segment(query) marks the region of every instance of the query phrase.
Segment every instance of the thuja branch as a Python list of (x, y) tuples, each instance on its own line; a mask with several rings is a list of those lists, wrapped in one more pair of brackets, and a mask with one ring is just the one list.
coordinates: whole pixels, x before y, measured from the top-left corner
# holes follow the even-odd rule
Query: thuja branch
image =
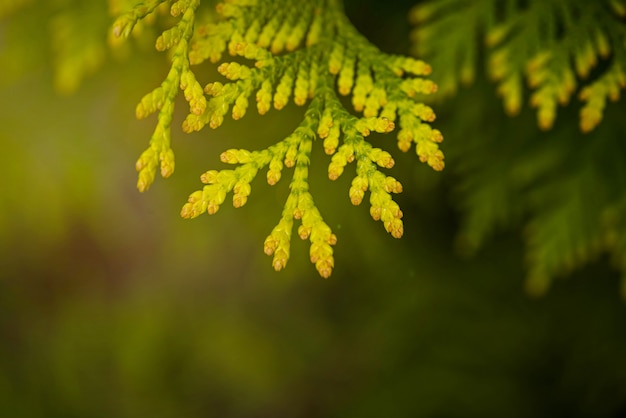
[[(332, 181), (341, 176), (347, 164), (356, 162), (356, 174), (349, 191), (350, 202), (359, 206), (368, 191), (372, 219), (380, 220), (391, 235), (399, 239), (403, 233), (402, 212), (391, 195), (403, 191), (400, 182), (382, 172), (395, 164), (390, 153), (366, 141), (371, 132), (390, 133), (399, 125), (396, 144), (404, 153), (414, 145), (419, 159), (438, 171), (444, 168), (444, 157), (438, 146), (444, 137), (429, 125), (436, 117), (432, 109), (420, 102), (420, 98), (436, 91), (436, 85), (424, 77), (430, 73), (430, 66), (414, 58), (385, 54), (368, 42), (348, 21), (338, 0), (314, 1), (281, 0), (277, 1), (232, 0), (216, 5), (217, 19), (213, 21), (200, 20), (200, 0), (169, 2), (172, 15), (180, 18), (177, 24), (164, 32), (156, 41), (157, 50), (171, 50), (171, 69), (162, 84), (143, 98), (136, 109), (139, 118), (158, 112), (157, 125), (148, 148), (137, 161), (139, 190), (144, 191), (152, 184), (158, 167), (165, 178), (174, 171), (174, 155), (170, 145), (170, 131), (175, 99), (181, 89), (189, 105), (189, 112), (182, 127), (185, 132), (199, 131), (206, 127), (219, 128), (228, 114), (235, 120), (244, 118), (253, 96), (259, 114), (284, 108), (290, 101), (307, 108), (302, 121), (290, 135), (265, 149), (258, 150), (230, 149), (221, 154), (220, 161), (238, 166), (233, 169), (209, 170), (200, 177), (205, 187), (191, 194), (180, 215), (188, 219), (204, 213), (215, 214), (230, 193), (235, 208), (245, 205), (251, 192), (251, 182), (261, 170), (265, 170), (268, 184), (273, 185), (280, 181), (284, 167), (294, 170), (289, 192), (279, 221), (265, 241), (264, 252), (273, 257), (273, 267), (278, 271), (287, 265), (294, 219), (300, 221), (297, 234), (310, 242), (310, 257), (321, 277), (329, 277), (334, 266), (333, 249), (337, 239), (323, 218), (309, 190), (308, 176), (312, 149), (318, 138), (330, 158), (327, 174)], [(162, 2), (150, 2), (137, 6), (119, 19), (113, 28), (117, 34), (128, 36), (134, 24)], [(203, 89), (191, 67), (207, 60), (219, 64), (218, 71), (226, 80), (209, 82)], [(248, 60), (250, 64), (222, 61), (225, 53)], [(352, 109), (347, 109), (337, 95), (351, 96)]]

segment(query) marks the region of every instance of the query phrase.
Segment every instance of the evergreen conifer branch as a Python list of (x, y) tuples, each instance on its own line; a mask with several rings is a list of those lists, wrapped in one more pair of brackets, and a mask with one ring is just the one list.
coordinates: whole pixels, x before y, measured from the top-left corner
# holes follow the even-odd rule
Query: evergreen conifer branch
[(566, 105), (577, 90), (579, 99), (585, 103), (580, 112), (580, 130), (588, 133), (601, 122), (607, 99), (618, 101), (621, 89), (626, 88), (626, 4), (620, 0), (593, 1), (559, 0), (535, 0), (527, 2), (486, 0), (431, 0), (415, 7), (410, 16), (418, 25), (412, 34), (415, 53), (427, 59), (439, 69), (437, 81), (443, 94), (453, 94), (461, 83), (471, 83), (474, 78), (479, 54), (477, 42), (472, 42), (482, 33), (488, 51), (485, 65), (492, 80), (498, 83), (498, 92), (502, 97), (506, 112), (512, 116), (518, 113), (524, 101), (524, 80), (532, 92), (528, 103), (536, 108), (539, 128), (546, 130), (553, 126), (558, 105)]
[[(221, 162), (237, 165), (235, 169), (209, 170), (200, 177), (205, 187), (191, 194), (180, 214), (185, 218), (216, 213), (231, 192), (234, 207), (244, 206), (251, 192), (250, 182), (265, 168), (268, 184), (273, 185), (279, 181), (284, 167), (294, 169), (289, 192), (280, 220), (265, 241), (264, 252), (273, 256), (273, 267), (280, 271), (288, 262), (293, 220), (301, 220), (297, 235), (310, 241), (310, 259), (322, 277), (329, 277), (334, 266), (332, 247), (337, 239), (316, 207), (308, 186), (308, 174), (314, 142), (320, 138), (325, 151), (331, 157), (327, 174), (332, 181), (341, 176), (347, 163), (356, 162), (356, 174), (349, 191), (350, 202), (358, 206), (369, 190), (370, 215), (380, 221), (391, 235), (399, 239), (403, 233), (402, 212), (391, 195), (403, 191), (400, 182), (380, 171), (394, 166), (392, 155), (365, 140), (372, 132), (389, 133), (399, 124), (397, 147), (406, 153), (414, 143), (418, 158), (436, 170), (444, 169), (444, 157), (438, 146), (444, 137), (429, 125), (436, 117), (431, 108), (420, 102), (425, 95), (435, 92), (438, 86), (424, 77), (430, 74), (430, 66), (419, 60), (403, 56), (385, 54), (366, 40), (347, 20), (339, 0), (313, 1), (279, 0), (229, 0), (217, 5), (218, 20), (204, 21), (197, 17), (201, 8), (200, 0), (152, 1), (138, 4), (114, 22), (113, 33), (127, 37), (136, 23), (162, 3), (170, 4), (171, 14), (180, 20), (160, 35), (156, 43), (157, 50), (171, 50), (172, 66), (164, 82), (143, 98), (136, 110), (140, 119), (158, 111), (158, 121), (149, 146), (137, 162), (139, 191), (150, 188), (159, 167), (162, 176), (167, 177), (174, 172), (174, 154), (171, 147), (170, 131), (175, 99), (181, 89), (189, 105), (189, 113), (181, 126), (184, 132), (198, 131), (206, 127), (219, 128), (228, 114), (237, 121), (246, 115), (252, 95), (259, 114), (282, 109), (291, 101), (307, 108), (302, 122), (288, 137), (262, 150), (229, 149), (220, 155)], [(208, 60), (219, 64), (218, 71), (227, 81), (212, 81), (202, 88), (191, 66)], [(351, 97), (352, 110), (345, 108), (337, 94)], [(225, 53), (241, 59), (231, 62), (222, 60)]]
[[(110, 23), (106, 11), (106, 4), (96, 2), (95, 4), (79, 4), (54, 12), (49, 21), (49, 32), (50, 46), (53, 52), (52, 61), (54, 69), (54, 85), (57, 91), (66, 94), (75, 92), (84, 78), (99, 69), (107, 57), (107, 49), (102, 37)], [(85, 25), (83, 21), (89, 21), (91, 25)]]
[[(523, 135), (514, 133), (520, 126), (501, 121), (506, 136), (475, 135), (467, 146), (457, 141), (449, 150), (453, 166), (461, 173), (457, 200), (463, 212), (463, 219), (458, 241), (459, 250), (470, 253), (477, 249), (487, 237), (500, 228), (524, 224), (528, 270), (526, 286), (529, 293), (537, 295), (546, 292), (555, 276), (565, 275), (602, 254), (610, 254), (618, 268), (625, 272), (625, 233), (622, 216), (626, 179), (622, 168), (626, 163), (620, 139), (626, 129), (619, 119), (619, 108), (609, 108), (607, 101), (619, 101), (621, 92), (626, 85), (626, 6), (622, 0), (591, 1), (559, 0), (518, 2), (514, 0), (429, 0), (415, 7), (410, 16), (418, 25), (412, 34), (416, 52), (438, 68), (436, 81), (440, 87), (440, 95), (454, 94), (461, 83), (470, 84), (477, 78), (476, 69), (484, 65), (490, 79), (496, 82), (507, 113), (514, 116), (520, 112), (528, 94), (530, 106), (537, 108), (538, 125), (543, 130), (552, 129), (559, 106), (566, 106), (576, 95), (581, 102), (578, 127), (562, 123), (546, 139), (529, 129)], [(482, 131), (493, 119), (474, 113), (474, 131)], [(600, 125), (605, 113), (613, 113), (612, 123)], [(626, 299), (626, 274), (622, 293)], [(498, 149), (497, 159), (493, 158), (493, 149)], [(477, 62), (483, 55), (485, 64)], [(581, 133), (591, 135), (584, 139)]]
[[(470, 255), (481, 247), (486, 240), (502, 229), (522, 226), (527, 267), (526, 288), (530, 294), (540, 295), (546, 292), (556, 277), (563, 277), (603, 255), (609, 255), (617, 269), (622, 272), (622, 294), (626, 299), (626, 230), (624, 226), (626, 173), (623, 168), (626, 163), (626, 149), (620, 139), (626, 128), (625, 122), (615, 120), (617, 109), (611, 109), (611, 123), (602, 124), (587, 136), (582, 134), (576, 125), (559, 124), (552, 130), (549, 138), (532, 132), (532, 128), (516, 131), (510, 128), (518, 125), (510, 120), (502, 121), (501, 129), (508, 133), (505, 139), (494, 135), (480, 135), (464, 143), (457, 143), (448, 149), (448, 156), (459, 177), (454, 198), (463, 214), (457, 245), (461, 252)], [(480, 130), (488, 121), (493, 108), (481, 108), (472, 125), (462, 128)], [(492, 151), (497, 146), (498, 158), (494, 160)], [(468, 103), (460, 103), (460, 108), (466, 107)]]

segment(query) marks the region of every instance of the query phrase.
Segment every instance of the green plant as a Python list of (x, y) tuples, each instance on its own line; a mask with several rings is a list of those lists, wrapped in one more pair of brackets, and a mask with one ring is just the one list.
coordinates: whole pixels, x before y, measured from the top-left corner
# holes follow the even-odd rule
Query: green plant
[[(626, 4), (620, 0), (598, 1), (552, 0), (548, 1), (439, 0), (425, 2), (412, 9), (414, 51), (439, 69), (434, 76), (442, 95), (454, 95), (461, 84), (472, 84), (479, 68), (486, 68), (489, 78), (496, 83), (507, 115), (519, 115), (527, 94), (531, 106), (537, 108), (538, 127), (545, 132), (553, 128), (559, 103), (569, 111), (574, 105), (567, 106), (575, 93), (583, 104), (579, 111), (579, 133), (568, 117), (548, 134), (541, 134), (519, 125), (508, 124), (498, 133), (489, 132), (484, 123), (494, 123), (492, 118), (473, 113), (465, 119), (474, 120), (465, 126), (465, 131), (480, 130), (486, 133), (472, 136), (465, 144), (455, 140), (448, 155), (458, 155), (451, 164), (460, 175), (457, 200), (464, 216), (458, 243), (463, 252), (475, 252), (498, 227), (524, 224), (528, 265), (527, 290), (533, 294), (544, 294), (554, 276), (566, 274), (604, 253), (610, 254), (614, 263), (622, 272), (626, 271), (626, 186), (623, 107), (606, 108), (608, 98), (616, 103), (626, 83)], [(600, 125), (605, 113), (613, 113), (609, 123)], [(621, 292), (626, 298), (626, 275)]]
[(506, 112), (512, 116), (518, 114), (523, 103), (524, 79), (532, 92), (529, 103), (537, 109), (538, 125), (545, 130), (552, 128), (556, 115), (557, 104), (567, 105), (580, 84), (579, 99), (585, 103), (580, 112), (580, 130), (590, 132), (600, 123), (607, 100), (618, 101), (621, 89), (626, 88), (626, 27), (623, 23), (626, 13), (626, 5), (619, 0), (582, 2), (573, 0), (528, 1), (530, 2), (483, 0), (440, 0), (426, 2), (415, 7), (410, 14), (416, 27), (412, 34), (415, 54), (427, 57), (439, 70), (438, 80), (441, 94), (453, 94), (461, 83), (470, 84), (474, 78), (479, 56), (479, 42), (470, 42), (481, 35), (487, 48), (485, 60), (490, 78), (498, 83), (498, 93), (502, 96)]
[[(334, 180), (341, 176), (347, 163), (356, 162), (356, 173), (349, 192), (351, 203), (359, 206), (368, 190), (372, 218), (382, 221), (386, 230), (397, 239), (403, 235), (402, 212), (390, 194), (402, 192), (401, 182), (379, 170), (392, 167), (395, 161), (388, 152), (373, 146), (365, 139), (371, 132), (386, 133), (393, 131), (398, 122), (397, 146), (407, 152), (414, 142), (419, 159), (437, 170), (444, 168), (443, 155), (438, 146), (443, 138), (440, 132), (427, 124), (436, 118), (431, 108), (420, 102), (422, 96), (436, 91), (436, 84), (424, 78), (432, 70), (424, 62), (404, 56), (384, 54), (357, 32), (347, 19), (339, 1), (274, 1), (234, 0), (216, 4), (217, 16), (208, 12), (199, 1), (152, 1), (139, 3), (114, 22), (113, 31), (116, 36), (129, 36), (135, 24), (164, 4), (179, 21), (156, 39), (156, 48), (161, 51), (171, 50), (171, 70), (161, 85), (145, 96), (137, 107), (138, 119), (158, 111), (158, 122), (149, 146), (137, 162), (139, 190), (144, 191), (152, 184), (158, 167), (163, 178), (174, 172), (174, 154), (171, 147), (170, 131), (176, 95), (182, 90), (189, 105), (189, 113), (182, 126), (185, 132), (199, 131), (207, 125), (214, 129), (219, 127), (229, 112), (236, 121), (246, 114), (251, 96), (255, 96), (259, 114), (284, 108), (291, 99), (298, 106), (308, 105), (304, 118), (292, 134), (263, 150), (229, 149), (220, 155), (221, 162), (238, 165), (235, 169), (209, 170), (200, 176), (205, 187), (191, 194), (180, 215), (193, 219), (203, 213), (215, 214), (229, 193), (233, 193), (232, 203), (236, 207), (244, 206), (251, 192), (250, 182), (267, 166), (267, 182), (274, 186), (281, 178), (284, 167), (294, 169), (290, 190), (279, 221), (265, 241), (264, 252), (273, 256), (273, 267), (280, 271), (288, 262), (294, 218), (302, 222), (297, 231), (300, 238), (310, 240), (310, 259), (322, 277), (329, 277), (334, 266), (333, 247), (337, 239), (317, 208), (308, 185), (308, 168), (311, 163), (311, 150), (317, 139), (323, 140), (325, 153), (332, 156), (328, 169), (329, 179)], [(222, 62), (217, 69), (228, 81), (212, 81), (202, 87), (191, 67), (206, 61), (221, 62), (225, 52), (244, 61)], [(354, 112), (345, 107), (336, 93), (350, 97)]]
[[(264, 251), (273, 257), (273, 268), (282, 269), (288, 260), (294, 219), (301, 221), (297, 234), (310, 242), (310, 256), (320, 274), (328, 278), (334, 265), (333, 246), (337, 239), (317, 207), (307, 181), (312, 149), (319, 142), (329, 156), (328, 178), (337, 179), (351, 161), (357, 171), (348, 194), (353, 204), (360, 204), (369, 190), (370, 213), (396, 238), (403, 234), (402, 212), (391, 196), (402, 190), (401, 183), (384, 172), (395, 163), (390, 153), (369, 143), (369, 133), (395, 133), (398, 147), (404, 152), (414, 145), (420, 160), (439, 171), (444, 165), (440, 131), (429, 126), (436, 116), (430, 106), (433, 102), (450, 115), (448, 123), (437, 121), (446, 133), (447, 176), (453, 176), (453, 204), (460, 210), (461, 224), (456, 245), (461, 253), (473, 254), (500, 229), (522, 227), (528, 268), (527, 289), (535, 295), (546, 291), (554, 277), (565, 274), (606, 253), (621, 272), (626, 271), (626, 187), (623, 104), (619, 99), (626, 82), (626, 4), (621, 0), (586, 2), (573, 0), (525, 1), (421, 0), (410, 12), (414, 58), (383, 53), (358, 32), (348, 20), (339, 0), (298, 2), (294, 0), (209, 2), (112, 0), (100, 2), (72, 0), (35, 3), (25, 0), (2, 2), (0, 17), (12, 15), (1, 24), (6, 41), (0, 59), (4, 83), (51, 59), (56, 89), (69, 94), (110, 55), (119, 56), (146, 45), (168, 52), (171, 67), (162, 84), (141, 99), (136, 116), (143, 118), (157, 112), (157, 124), (148, 147), (137, 162), (139, 190), (148, 190), (159, 170), (165, 178), (174, 172), (174, 155), (169, 139), (175, 100), (181, 90), (190, 108), (182, 129), (187, 132), (219, 127), (225, 118), (242, 119), (252, 101), (260, 114), (294, 103), (307, 109), (294, 132), (263, 150), (229, 149), (220, 155), (221, 162), (237, 166), (233, 169), (209, 170), (200, 176), (204, 186), (190, 195), (180, 214), (187, 218), (216, 213), (231, 192), (234, 207), (244, 206), (251, 192), (250, 182), (263, 170), (270, 185), (278, 183), (285, 167), (293, 169), (289, 192), (278, 223), (265, 241)], [(210, 80), (198, 64), (213, 61), (224, 78)], [(483, 76), (483, 71), (495, 86), (507, 117), (499, 117), (500, 108)], [(537, 126), (528, 120), (527, 102), (536, 109)], [(108, 27), (110, 49), (104, 42)], [(621, 289), (626, 297), (626, 275)], [(136, 43), (119, 39), (131, 36)]]

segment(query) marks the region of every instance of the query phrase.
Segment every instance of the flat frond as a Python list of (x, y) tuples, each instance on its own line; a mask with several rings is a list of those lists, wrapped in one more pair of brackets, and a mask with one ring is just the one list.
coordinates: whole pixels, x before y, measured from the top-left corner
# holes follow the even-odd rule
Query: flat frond
[[(431, 62), (439, 70), (435, 78), (444, 94), (451, 94), (457, 91), (459, 84), (472, 82), (477, 68), (484, 66), (492, 80), (498, 84), (498, 91), (508, 115), (517, 115), (525, 101), (537, 109), (537, 123), (541, 129), (548, 130), (553, 126), (558, 107), (568, 103), (577, 90), (585, 104), (581, 111), (580, 128), (584, 133), (594, 129), (601, 120), (607, 97), (616, 102), (623, 88), (626, 64), (626, 26), (620, 17), (621, 9), (614, 6), (620, 2), (560, 0), (517, 2), (504, 2), (492, 0), (431, 0), (415, 7), (411, 14), (415, 27), (412, 36), (415, 53)], [(531, 90), (530, 98), (524, 99), (524, 84)], [(485, 53), (480, 53), (479, 37), (483, 37)], [(485, 56), (485, 64), (477, 62), (481, 55)]]
[[(488, 131), (485, 135), (477, 135), (466, 141), (456, 141), (447, 149), (451, 164), (459, 179), (455, 188), (454, 200), (461, 213), (461, 225), (457, 239), (458, 251), (472, 254), (497, 232), (521, 226), (523, 232), (527, 270), (525, 286), (528, 293), (536, 296), (544, 294), (556, 277), (564, 276), (604, 255), (609, 255), (618, 269), (626, 271), (625, 255), (626, 231), (624, 227), (624, 203), (626, 199), (626, 152), (623, 141), (615, 140), (624, 134), (624, 121), (602, 125), (588, 136), (582, 134), (575, 125), (561, 124), (554, 128), (549, 137), (527, 126), (522, 130), (511, 118), (500, 119), (495, 132), (507, 132), (505, 138)], [(472, 123), (458, 129), (478, 131), (487, 123), (492, 107), (480, 106)], [(456, 109), (462, 109), (468, 105), (462, 100)], [(469, 91), (466, 100), (471, 100), (473, 96)], [(611, 117), (616, 116), (614, 108)]]
[[(180, 20), (157, 38), (156, 49), (171, 51), (172, 66), (164, 82), (143, 98), (136, 109), (139, 119), (158, 112), (158, 121), (148, 149), (138, 159), (139, 190), (146, 190), (154, 180), (157, 168), (165, 178), (174, 171), (174, 156), (169, 140), (175, 98), (182, 89), (190, 110), (182, 125), (184, 132), (199, 131), (208, 125), (212, 130), (220, 127), (227, 116), (237, 121), (246, 116), (252, 100), (261, 116), (272, 109), (281, 110), (290, 103), (306, 107), (304, 118), (294, 132), (267, 148), (259, 150), (230, 149), (221, 154), (221, 161), (238, 167), (221, 171), (209, 170), (200, 177), (206, 186), (191, 194), (180, 215), (187, 218), (216, 213), (230, 193), (234, 207), (244, 206), (251, 192), (250, 182), (265, 169), (268, 183), (273, 185), (280, 181), (284, 167), (294, 170), (288, 195), (279, 222), (265, 241), (264, 252), (272, 257), (275, 270), (284, 268), (289, 258), (290, 240), (294, 219), (301, 223), (297, 230), (299, 236), (310, 241), (310, 259), (322, 277), (329, 277), (334, 266), (333, 249), (337, 239), (323, 219), (309, 190), (308, 175), (313, 144), (320, 143), (329, 157), (328, 176), (332, 181), (341, 176), (347, 164), (355, 162), (357, 174), (348, 193), (352, 204), (359, 205), (368, 191), (372, 219), (381, 221), (386, 231), (398, 239), (403, 233), (402, 212), (391, 196), (402, 191), (400, 182), (382, 172), (395, 164), (390, 153), (374, 146), (366, 139), (372, 132), (387, 133), (397, 130), (397, 145), (404, 153), (414, 146), (418, 158), (436, 170), (444, 169), (444, 156), (439, 146), (444, 136), (428, 124), (436, 119), (433, 110), (422, 102), (425, 96), (438, 90), (436, 84), (426, 78), (431, 72), (430, 66), (422, 61), (404, 56), (385, 54), (365, 39), (347, 19), (338, 0), (298, 1), (230, 0), (216, 5), (217, 18), (211, 21), (200, 20), (200, 1), (172, 2), (171, 14)], [(158, 5), (156, 1), (140, 4), (119, 18), (114, 25), (114, 33), (125, 35)], [(224, 78), (201, 87), (192, 66), (206, 61), (219, 63), (218, 71)], [(353, 109), (346, 108), (339, 96), (348, 96)], [(230, 62), (226, 56), (237, 58)]]

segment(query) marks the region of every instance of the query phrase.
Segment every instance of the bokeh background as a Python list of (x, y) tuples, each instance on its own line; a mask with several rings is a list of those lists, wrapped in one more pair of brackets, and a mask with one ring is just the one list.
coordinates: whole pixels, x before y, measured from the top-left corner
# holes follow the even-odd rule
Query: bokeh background
[[(371, 219), (367, 207), (354, 207), (348, 202), (349, 175), (331, 183), (326, 177), (327, 158), (320, 149), (314, 151), (311, 188), (325, 219), (338, 236), (336, 268), (329, 280), (321, 279), (307, 259), (308, 246), (294, 237), (287, 269), (274, 273), (262, 243), (279, 218), (288, 185), (285, 180), (273, 188), (256, 179), (248, 205), (236, 210), (226, 203), (216, 215), (183, 221), (178, 214), (189, 193), (200, 187), (199, 173), (220, 166), (218, 153), (230, 147), (263, 147), (292, 131), (303, 112), (294, 106), (260, 117), (252, 112), (239, 122), (228, 121), (218, 130), (186, 135), (174, 127), (175, 176), (158, 180), (145, 195), (136, 191), (135, 159), (146, 145), (156, 120), (135, 121), (134, 108), (140, 98), (160, 82), (168, 70), (165, 58), (137, 39), (126, 53), (105, 51), (94, 56), (94, 71), (75, 87), (59, 81), (56, 44), (48, 37), (60, 13), (85, 1), (34, 2), (6, 15), (0, 23), (0, 305), (0, 417), (626, 417), (626, 306), (619, 296), (619, 275), (603, 257), (563, 278), (541, 299), (530, 298), (522, 289), (526, 266), (520, 229), (501, 231), (470, 259), (453, 251), (460, 215), (454, 201), (456, 178), (453, 169), (435, 174), (411, 153), (405, 155), (388, 145), (398, 163), (390, 172), (405, 185), (397, 200), (405, 213), (405, 237), (396, 241)], [(531, 110), (513, 119), (505, 117), (492, 85), (480, 79), (451, 100), (438, 104), (438, 127), (446, 136), (443, 151), (482, 132), (498, 137), (522, 128), (539, 136)], [(373, 2), (349, 3), (346, 10), (356, 26), (385, 51), (402, 52), (408, 50), (407, 12), (413, 2)], [(90, 28), (105, 31), (111, 21), (105, 6)], [(216, 71), (208, 66), (205, 71), (209, 80)], [(372, 139), (383, 147), (388, 137)]]

